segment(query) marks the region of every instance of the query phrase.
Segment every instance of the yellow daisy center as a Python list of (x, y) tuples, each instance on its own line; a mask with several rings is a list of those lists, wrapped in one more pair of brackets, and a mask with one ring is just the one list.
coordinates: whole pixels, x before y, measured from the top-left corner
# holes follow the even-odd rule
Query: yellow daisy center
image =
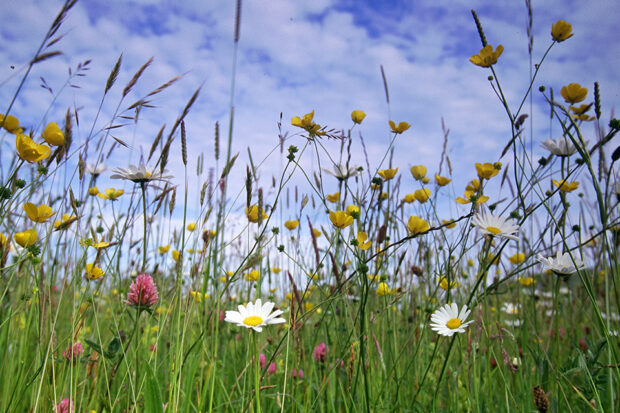
[(248, 316), (250, 317), (246, 317), (243, 321), (244, 324), (250, 326), (255, 326), (260, 325), (263, 321), (263, 319), (261, 317), (257, 316)]
[(462, 323), (460, 319), (458, 318), (451, 318), (446, 324), (447, 327), (453, 330), (458, 328), (460, 327)]
[(488, 231), (494, 235), (500, 234), (502, 232), (499, 228), (491, 226), (490, 226), (486, 228), (487, 230)]

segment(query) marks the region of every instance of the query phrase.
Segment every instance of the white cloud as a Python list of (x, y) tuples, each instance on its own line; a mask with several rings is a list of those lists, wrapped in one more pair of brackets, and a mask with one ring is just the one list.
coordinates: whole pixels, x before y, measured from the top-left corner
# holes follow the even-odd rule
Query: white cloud
[[(442, 149), (441, 117), (451, 131), (448, 151), (455, 169), (455, 187), (460, 188), (475, 176), (473, 162), (496, 160), (511, 135), (506, 115), (486, 80), (491, 71), (473, 66), (467, 59), (481, 47), (469, 8), (477, 9), (490, 44), (504, 44), (505, 50), (496, 69), (513, 111), (522, 97), (528, 82), (528, 61), (525, 28), (527, 18), (523, 4), (506, 4), (480, 0), (467, 5), (438, 6), (434, 1), (399, 3), (389, 10), (374, 3), (315, 1), (245, 1), (243, 5), (235, 100), (235, 122), (232, 152), (241, 154), (231, 178), (239, 191), (247, 162), (246, 148), (250, 145), (255, 162), (259, 162), (278, 144), (276, 124), (282, 111), (284, 131), (297, 132), (289, 123), (291, 117), (316, 109), (316, 121), (338, 129), (350, 128), (349, 111), (362, 108), (368, 115), (361, 128), (369, 150), (371, 167), (377, 167), (389, 141), (387, 109), (379, 67), (383, 64), (389, 84), (391, 118), (410, 122), (414, 127), (398, 140), (393, 163), (404, 172), (413, 164), (427, 163), (430, 174), (437, 167)], [(117, 84), (106, 99), (95, 130), (109, 122), (120, 98), (120, 92), (136, 70), (153, 55), (154, 60), (120, 110), (179, 73), (185, 75), (178, 83), (152, 100), (158, 108), (144, 110), (137, 125), (113, 132), (133, 144), (134, 153), (120, 147), (108, 163), (124, 166), (130, 154), (134, 163), (141, 152), (147, 153), (154, 137), (164, 122), (168, 130), (195, 89), (202, 84), (201, 95), (186, 119), (192, 178), (196, 157), (204, 151), (207, 169), (213, 165), (213, 132), (215, 120), (220, 122), (222, 147), (226, 140), (234, 23), (234, 2), (186, 2), (169, 7), (158, 1), (132, 1), (78, 2), (61, 30), (67, 36), (57, 45), (66, 55), (37, 65), (13, 112), (34, 126), (52, 102), (50, 94), (37, 86), (40, 75), (57, 91), (66, 80), (67, 67), (93, 58), (87, 78), (74, 80), (82, 89), (67, 89), (54, 104), (48, 119), (62, 117), (67, 107), (80, 107), (79, 137), (83, 140), (90, 130), (109, 72), (121, 52), (124, 60)], [(536, 62), (550, 42), (550, 25), (560, 17), (571, 22), (576, 36), (554, 47), (534, 84), (535, 152), (544, 153), (535, 142), (548, 134), (547, 110), (537, 89), (542, 84), (554, 87), (557, 96), (561, 85), (578, 81), (592, 90), (592, 81), (600, 81), (605, 112), (619, 103), (615, 68), (619, 62), (620, 48), (615, 41), (615, 17), (620, 7), (613, 1), (598, 2), (595, 7), (584, 2), (555, 2), (534, 3), (534, 56)], [(29, 60), (56, 11), (50, 4), (42, 5), (34, 1), (10, 1), (0, 19), (1, 61), (16, 65), (18, 69), (0, 68), (0, 96), (0, 101), (8, 102), (21, 76), (10, 76)], [(277, 175), (281, 166), (276, 154), (263, 164), (261, 174), (268, 188), (272, 175)], [(177, 177), (183, 176), (178, 139), (173, 145), (169, 167)], [(353, 146), (354, 163), (365, 164), (360, 145)], [(305, 141), (297, 136), (286, 143), (301, 147)], [(310, 172), (317, 168), (308, 157), (302, 164)], [(336, 141), (324, 144), (334, 152), (340, 149)], [(413, 186), (406, 175), (402, 187)], [(305, 188), (301, 177), (294, 182)]]

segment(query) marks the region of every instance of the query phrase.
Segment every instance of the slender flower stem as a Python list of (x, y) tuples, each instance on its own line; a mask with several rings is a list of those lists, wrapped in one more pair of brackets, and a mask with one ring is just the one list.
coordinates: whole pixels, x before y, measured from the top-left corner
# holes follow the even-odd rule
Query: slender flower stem
[(260, 394), (260, 356), (258, 342), (257, 337), (257, 333), (254, 331), (252, 331), (252, 335), (254, 351), (254, 372), (255, 388), (255, 392), (256, 412), (259, 413), (261, 412)]
[(143, 204), (143, 222), (144, 226), (143, 231), (143, 255), (141, 271), (144, 272), (146, 267), (147, 245), (147, 224), (146, 201), (146, 185), (144, 182), (140, 182), (142, 194)]

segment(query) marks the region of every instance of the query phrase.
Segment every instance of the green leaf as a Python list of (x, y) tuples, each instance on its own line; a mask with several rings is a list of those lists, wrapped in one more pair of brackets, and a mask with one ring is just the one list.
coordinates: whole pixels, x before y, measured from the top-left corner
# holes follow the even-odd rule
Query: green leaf
[(164, 413), (163, 406), (162, 397), (160, 391), (159, 384), (151, 367), (149, 364), (146, 364), (147, 370), (145, 398), (145, 412)]
[(86, 339), (84, 340), (87, 345), (98, 353), (101, 354), (103, 353), (100, 345), (90, 340)]
[(114, 358), (116, 355), (121, 349), (121, 342), (119, 338), (113, 338), (108, 344), (106, 349), (105, 356), (108, 358)]

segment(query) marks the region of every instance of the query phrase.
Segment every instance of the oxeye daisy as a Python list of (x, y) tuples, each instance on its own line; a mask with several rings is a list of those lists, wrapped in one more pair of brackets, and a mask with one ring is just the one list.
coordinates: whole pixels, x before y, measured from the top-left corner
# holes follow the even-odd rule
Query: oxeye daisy
[(550, 270), (559, 275), (570, 275), (584, 268), (585, 264), (580, 260), (575, 257), (571, 258), (570, 253), (562, 253), (558, 251), (555, 258), (553, 257), (544, 257), (540, 254), (537, 255), (536, 259), (546, 267), (546, 269)]
[(472, 223), (484, 234), (502, 237), (514, 240), (518, 240), (518, 236), (512, 235), (520, 229), (518, 225), (513, 224), (503, 217), (494, 215), (495, 214), (482, 212), (477, 214), (472, 219)]
[(465, 321), (470, 313), (467, 305), (463, 305), (459, 313), (458, 304), (452, 303), (445, 305), (433, 313), (431, 317), (431, 321), (430, 325), (432, 330), (443, 336), (451, 336), (455, 333), (464, 333), (467, 326), (473, 322), (473, 320)]
[(155, 180), (162, 181), (166, 181), (172, 178), (172, 175), (167, 175), (167, 170), (155, 170), (148, 168), (142, 163), (136, 166), (131, 164), (128, 168), (114, 168), (113, 170), (114, 174), (109, 177), (113, 179), (122, 179), (129, 180), (136, 183), (147, 183)]
[(267, 325), (284, 323), (286, 320), (278, 316), (284, 313), (280, 310), (272, 311), (275, 305), (273, 302), (267, 302), (263, 304), (260, 298), (254, 303), (250, 302), (245, 306), (241, 305), (237, 306), (239, 311), (226, 311), (224, 321), (234, 323), (239, 326), (252, 329), (258, 332), (262, 332), (262, 327)]

